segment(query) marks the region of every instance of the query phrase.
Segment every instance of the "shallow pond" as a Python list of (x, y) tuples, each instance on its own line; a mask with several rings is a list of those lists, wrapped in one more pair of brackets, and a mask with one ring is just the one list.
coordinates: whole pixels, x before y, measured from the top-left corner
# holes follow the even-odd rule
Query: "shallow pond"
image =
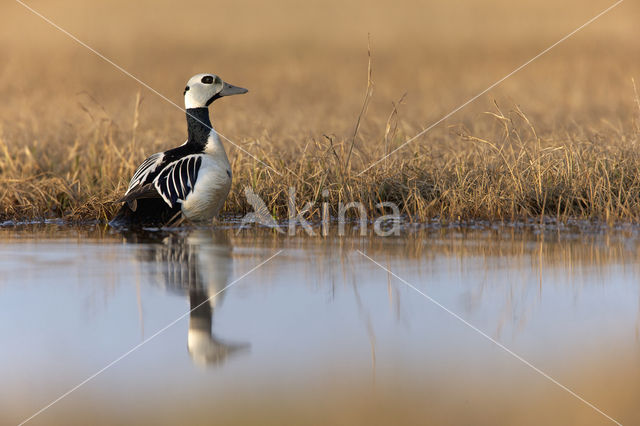
[(558, 232), (515, 228), (406, 230), (398, 237), (359, 237), (355, 231), (344, 237), (286, 237), (269, 230), (197, 229), (168, 232), (121, 233), (99, 227), (70, 227), (55, 225), (0, 226), (0, 423), (53, 425), (168, 424), (380, 424), (610, 424), (613, 420), (626, 424), (640, 424), (640, 237), (636, 231)]

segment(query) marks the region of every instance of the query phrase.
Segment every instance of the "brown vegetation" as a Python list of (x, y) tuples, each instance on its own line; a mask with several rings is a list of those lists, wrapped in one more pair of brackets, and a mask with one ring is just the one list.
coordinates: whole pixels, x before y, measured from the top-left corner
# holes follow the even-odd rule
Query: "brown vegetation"
[[(502, 0), (438, 3), (407, 1), (364, 7), (363, 1), (309, 3), (304, 6), (282, 0), (268, 4), (249, 0), (226, 5), (195, 2), (188, 17), (179, 16), (181, 6), (167, 2), (111, 2), (109, 7), (68, 0), (61, 5), (33, 2), (35, 8), (180, 105), (183, 83), (196, 72), (215, 72), (229, 82), (250, 88), (249, 95), (221, 100), (213, 106), (213, 122), (217, 129), (268, 166), (226, 142), (234, 174), (233, 188), (225, 207), (226, 214), (242, 214), (248, 209), (242, 188), (250, 186), (279, 218), (286, 218), (288, 187), (296, 186), (298, 202), (321, 200), (325, 188), (334, 214), (339, 201), (362, 201), (375, 213), (375, 203), (393, 200), (411, 220), (442, 219), (516, 220), (545, 217), (632, 221), (640, 219), (640, 158), (637, 145), (640, 132), (640, 101), (631, 79), (640, 80), (640, 57), (634, 20), (639, 6), (627, 2), (385, 160), (360, 175), (371, 164), (608, 6), (610, 2), (527, 2), (516, 5)], [(9, 23), (0, 31), (0, 54), (7, 59), (0, 70), (0, 219), (59, 217), (71, 220), (108, 219), (117, 207), (111, 203), (121, 195), (136, 166), (149, 154), (181, 144), (185, 137), (184, 113), (132, 80), (16, 3), (0, 6)], [(372, 79), (368, 87), (367, 32), (372, 38)]]

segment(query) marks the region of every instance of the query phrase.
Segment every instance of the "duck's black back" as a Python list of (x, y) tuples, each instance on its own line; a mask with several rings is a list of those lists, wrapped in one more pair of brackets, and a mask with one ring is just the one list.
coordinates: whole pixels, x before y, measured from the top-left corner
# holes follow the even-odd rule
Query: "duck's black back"
[(167, 205), (162, 198), (146, 198), (137, 200), (137, 207), (135, 212), (130, 209), (127, 203), (123, 205), (113, 219), (108, 223), (114, 227), (137, 226), (159, 226), (168, 225), (168, 223), (180, 210), (180, 204), (172, 208)]

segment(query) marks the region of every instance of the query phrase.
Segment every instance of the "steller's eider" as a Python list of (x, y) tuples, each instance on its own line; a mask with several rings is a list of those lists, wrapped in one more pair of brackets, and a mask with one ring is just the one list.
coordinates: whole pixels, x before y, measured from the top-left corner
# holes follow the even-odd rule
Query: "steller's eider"
[(247, 89), (231, 85), (212, 74), (199, 74), (192, 77), (188, 82), (184, 92), (188, 134), (188, 140), (180, 146), (167, 151), (153, 154), (140, 165), (132, 177), (125, 195), (117, 202), (125, 202), (110, 224), (114, 226), (139, 225), (169, 225), (185, 219), (195, 222), (207, 222), (216, 217), (222, 207), (230, 189), (232, 177), (230, 164), (219, 136), (212, 127), (209, 116), (208, 106), (220, 97), (247, 93)]

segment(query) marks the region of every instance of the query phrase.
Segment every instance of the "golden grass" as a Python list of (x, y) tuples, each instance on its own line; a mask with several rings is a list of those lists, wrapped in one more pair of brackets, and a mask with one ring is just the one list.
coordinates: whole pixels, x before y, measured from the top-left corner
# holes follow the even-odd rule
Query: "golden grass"
[[(364, 173), (360, 171), (606, 7), (606, 2), (569, 2), (559, 18), (556, 2), (545, 1), (512, 7), (500, 0), (483, 3), (461, 0), (447, 5), (401, 1), (391, 14), (383, 5), (359, 10), (360, 1), (349, 3), (340, 16), (328, 12), (340, 6), (293, 8), (288, 15), (266, 12), (255, 2), (239, 2), (221, 12), (221, 5), (196, 4), (229, 17), (241, 14), (248, 22), (220, 19), (221, 30), (204, 25), (208, 14), (203, 13), (201, 25), (171, 19), (179, 6), (162, 2), (126, 6), (117, 2), (108, 11), (66, 0), (68, 14), (45, 3), (33, 5), (179, 104), (184, 83), (194, 72), (216, 72), (229, 82), (250, 88), (250, 94), (217, 101), (213, 108), (213, 123), (220, 131), (273, 169), (266, 168), (247, 154), (226, 143), (235, 176), (224, 214), (244, 214), (248, 209), (242, 188), (249, 185), (281, 220), (286, 218), (288, 187), (296, 187), (298, 203), (316, 200), (317, 219), (324, 188), (334, 215), (339, 202), (362, 201), (374, 216), (376, 202), (394, 201), (411, 220), (512, 220), (552, 218), (636, 222), (640, 216), (638, 136), (640, 132), (640, 100), (631, 79), (640, 80), (640, 59), (633, 17), (639, 6), (625, 4), (557, 48), (406, 147)], [(184, 114), (16, 5), (4, 5), (9, 24), (2, 29), (0, 52), (11, 58), (0, 70), (1, 121), (0, 136), (0, 220), (58, 217), (70, 220), (109, 219), (136, 166), (149, 154), (176, 146), (185, 139)], [(368, 80), (367, 31), (372, 37), (372, 78)], [(156, 17), (136, 23), (147, 7), (154, 7)]]

